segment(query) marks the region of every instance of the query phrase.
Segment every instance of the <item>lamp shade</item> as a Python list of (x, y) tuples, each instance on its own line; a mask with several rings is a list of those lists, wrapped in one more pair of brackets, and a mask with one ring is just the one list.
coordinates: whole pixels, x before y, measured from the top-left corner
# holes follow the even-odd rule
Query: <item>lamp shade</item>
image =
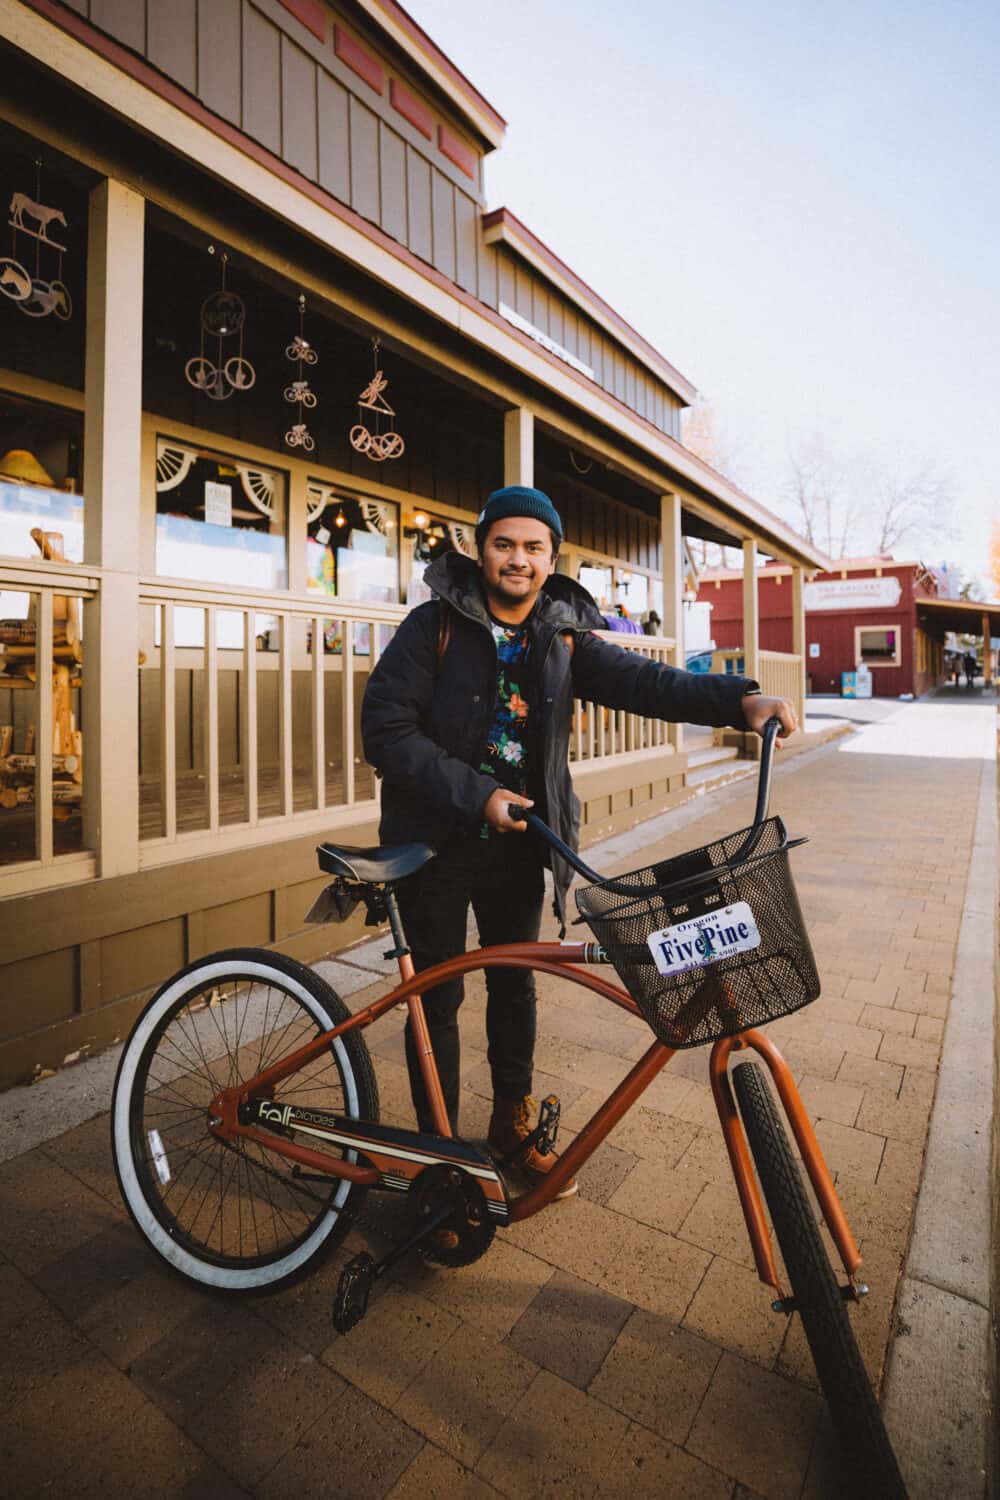
[(11, 479), (18, 483), (28, 483), (53, 488), (54, 482), (35, 456), (27, 450), (11, 449), (0, 460), (0, 478)]

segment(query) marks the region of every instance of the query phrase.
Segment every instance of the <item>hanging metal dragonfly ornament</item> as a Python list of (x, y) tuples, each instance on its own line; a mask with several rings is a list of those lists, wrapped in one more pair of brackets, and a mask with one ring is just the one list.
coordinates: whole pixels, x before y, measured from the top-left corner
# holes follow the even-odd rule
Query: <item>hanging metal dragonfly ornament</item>
[[(378, 365), (380, 341), (376, 338), (372, 340), (374, 372), (373, 378), (358, 396), (359, 421), (350, 431), (349, 440), (356, 451), (377, 462), (400, 457), (405, 450), (404, 439), (395, 431), (392, 422), (383, 427), (383, 417), (395, 418), (395, 412), (383, 395), (389, 383)], [(366, 425), (365, 412), (374, 413), (374, 432)]]

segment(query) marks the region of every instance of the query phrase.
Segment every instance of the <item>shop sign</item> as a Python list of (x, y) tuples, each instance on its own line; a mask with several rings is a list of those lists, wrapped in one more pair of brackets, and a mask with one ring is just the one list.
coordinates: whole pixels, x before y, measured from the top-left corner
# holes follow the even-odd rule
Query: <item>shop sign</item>
[(892, 608), (898, 605), (901, 594), (901, 585), (899, 579), (893, 576), (851, 578), (807, 583), (804, 588), (804, 606), (806, 611), (834, 611), (854, 609), (871, 609)]

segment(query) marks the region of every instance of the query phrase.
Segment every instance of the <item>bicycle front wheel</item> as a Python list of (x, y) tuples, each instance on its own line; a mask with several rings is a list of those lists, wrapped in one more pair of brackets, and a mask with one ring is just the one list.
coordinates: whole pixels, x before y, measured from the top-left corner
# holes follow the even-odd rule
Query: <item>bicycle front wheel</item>
[(906, 1500), (906, 1489), (852, 1330), (849, 1315), (824, 1246), (777, 1108), (758, 1066), (744, 1062), (733, 1069), (732, 1078), (739, 1109), (802, 1324), (837, 1434), (854, 1475), (858, 1493), (874, 1500)]
[[(210, 1100), (223, 1088), (234, 1088), (351, 1014), (333, 990), (307, 967), (278, 954), (249, 949), (224, 951), (192, 963), (164, 985), (143, 1011), (124, 1049), (115, 1081), (112, 1110), (112, 1144), (119, 1184), (131, 1217), (152, 1247), (179, 1273), (204, 1286), (231, 1292), (271, 1289), (298, 1276), (346, 1233), (348, 1204), (355, 1210), (361, 1191), (342, 1178), (299, 1177), (288, 1160), (249, 1141), (222, 1141), (208, 1130)], [(357, 1030), (335, 1039), (319, 1057), (278, 1085), (275, 1102), (321, 1107), (353, 1119), (378, 1121), (378, 1093), (367, 1047)], [(332, 1159), (346, 1154), (331, 1144)]]

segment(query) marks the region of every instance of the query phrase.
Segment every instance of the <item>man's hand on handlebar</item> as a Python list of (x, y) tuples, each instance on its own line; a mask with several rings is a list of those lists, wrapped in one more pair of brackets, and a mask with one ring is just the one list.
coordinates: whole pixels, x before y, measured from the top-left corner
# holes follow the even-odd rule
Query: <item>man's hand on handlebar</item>
[(534, 805), (532, 799), (500, 787), (491, 794), (483, 809), (483, 816), (491, 827), (502, 833), (513, 831), (524, 833), (528, 827), (525, 821), (513, 821), (507, 810), (510, 804), (528, 809)]
[[(799, 728), (794, 706), (791, 701), (783, 698), (765, 696), (759, 693), (752, 693), (744, 696), (741, 701), (741, 707), (749, 729), (761, 735), (767, 722), (772, 718), (779, 718), (782, 727), (781, 734), (790, 735)], [(783, 744), (780, 738), (776, 742), (779, 747)]]

